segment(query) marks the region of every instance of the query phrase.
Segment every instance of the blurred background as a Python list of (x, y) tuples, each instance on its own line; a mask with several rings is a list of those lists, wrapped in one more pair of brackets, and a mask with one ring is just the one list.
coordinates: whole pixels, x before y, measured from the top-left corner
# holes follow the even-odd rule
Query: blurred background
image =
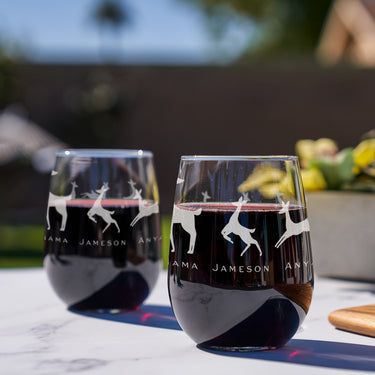
[[(184, 154), (295, 154), (294, 146), (299, 139), (328, 137), (336, 140), (340, 148), (356, 145), (363, 134), (374, 128), (375, 54), (375, 0), (251, 0), (86, 0), (55, 2), (44, 0), (2, 0), (0, 9), (0, 267), (42, 265), (44, 223), (49, 185), (49, 177), (56, 149), (64, 147), (126, 148), (147, 149), (154, 151), (164, 224), (171, 214), (179, 157)], [(169, 227), (165, 223), (165, 240), (169, 238)]]

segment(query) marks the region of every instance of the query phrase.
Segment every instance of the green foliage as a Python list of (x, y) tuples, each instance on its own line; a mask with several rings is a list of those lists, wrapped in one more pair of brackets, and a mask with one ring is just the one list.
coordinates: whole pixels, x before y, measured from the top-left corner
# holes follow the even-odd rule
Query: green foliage
[(322, 173), (327, 185), (327, 190), (337, 190), (342, 189), (344, 185), (350, 183), (354, 179), (355, 175), (353, 171), (355, 165), (353, 155), (353, 148), (346, 148), (339, 152), (335, 158), (317, 158), (311, 161), (310, 166), (312, 168), (318, 168)]
[(296, 54), (312, 54), (318, 42), (323, 25), (331, 4), (331, 0), (253, 0), (249, 1), (239, 0), (183, 0), (197, 5), (203, 10), (214, 29), (224, 28), (232, 21), (234, 15), (244, 17), (255, 23), (258, 29), (257, 37), (249, 48), (245, 53), (243, 58), (254, 56), (287, 55), (291, 53)]
[(16, 250), (21, 248), (36, 251), (43, 249), (43, 244), (44, 228), (41, 226), (32, 226), (28, 225), (22, 226), (15, 226), (5, 225), (0, 227), (1, 250)]
[(163, 216), (162, 219), (162, 253), (163, 267), (165, 270), (168, 266), (169, 257), (170, 237), (171, 221), (171, 217), (169, 216)]
[(25, 267), (42, 266), (43, 262), (43, 242), (44, 228), (41, 226), (31, 226), (27, 225), (23, 226), (7, 226), (0, 226), (0, 267)]

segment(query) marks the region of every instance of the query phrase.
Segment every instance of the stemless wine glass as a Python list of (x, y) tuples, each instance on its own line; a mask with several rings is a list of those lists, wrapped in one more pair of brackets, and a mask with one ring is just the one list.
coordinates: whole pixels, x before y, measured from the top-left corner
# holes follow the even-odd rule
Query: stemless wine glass
[(177, 182), (172, 221), (168, 281), (170, 301), (176, 317), (183, 330), (202, 348), (232, 351), (260, 350), (277, 348), (284, 345), (297, 331), (308, 311), (312, 297), (313, 283), (313, 274), (309, 227), (298, 161), (295, 156), (182, 156)]
[(161, 266), (161, 233), (158, 190), (153, 163), (153, 155), (150, 151), (134, 150), (72, 149), (59, 151), (56, 156), (56, 163), (51, 175), (50, 190), (46, 217), (45, 250), (44, 265), (49, 279), (57, 295), (70, 307), (74, 309), (133, 309), (144, 301), (156, 283)]

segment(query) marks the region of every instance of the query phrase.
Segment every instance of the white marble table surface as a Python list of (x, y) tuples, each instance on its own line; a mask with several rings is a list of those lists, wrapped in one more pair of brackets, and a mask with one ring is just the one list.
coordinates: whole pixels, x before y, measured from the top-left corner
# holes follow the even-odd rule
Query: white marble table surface
[(273, 351), (231, 354), (221, 354), (200, 350), (179, 328), (173, 316), (168, 300), (165, 270), (161, 274), (156, 288), (141, 309), (137, 312), (98, 316), (86, 316), (69, 311), (55, 295), (42, 268), (28, 269), (0, 269), (0, 375), (67, 374), (215, 374), (299, 374), (362, 374), (375, 371), (375, 339), (338, 330), (329, 324), (327, 317), (331, 311), (341, 308), (375, 303), (375, 284), (359, 283), (326, 279), (316, 279), (312, 306), (300, 332), (284, 348)]

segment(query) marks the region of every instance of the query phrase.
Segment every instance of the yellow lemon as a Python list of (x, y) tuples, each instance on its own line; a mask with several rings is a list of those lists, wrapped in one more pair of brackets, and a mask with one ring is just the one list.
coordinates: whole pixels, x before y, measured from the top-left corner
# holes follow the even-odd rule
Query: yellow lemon
[(322, 190), (326, 189), (327, 185), (323, 175), (319, 169), (317, 168), (312, 168), (310, 169), (301, 171), (301, 175), (305, 191), (306, 190), (314, 191), (318, 190)]
[(367, 166), (375, 160), (375, 139), (368, 139), (363, 141), (353, 150), (354, 160), (355, 164), (360, 167), (365, 167)]
[(270, 166), (261, 166), (255, 168), (252, 174), (248, 176), (248, 178), (238, 187), (238, 191), (241, 192), (252, 191), (250, 190), (256, 189), (270, 183), (279, 182), (285, 176), (285, 172)]

